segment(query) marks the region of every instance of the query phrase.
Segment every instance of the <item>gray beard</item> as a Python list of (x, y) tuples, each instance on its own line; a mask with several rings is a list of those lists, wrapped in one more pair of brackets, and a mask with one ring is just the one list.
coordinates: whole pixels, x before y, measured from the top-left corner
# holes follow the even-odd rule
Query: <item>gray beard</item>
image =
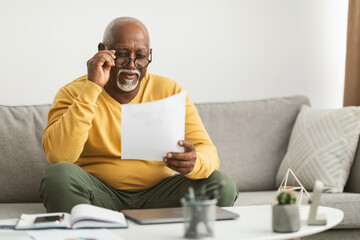
[[(123, 91), (128, 92), (134, 90), (138, 85), (139, 84), (140, 72), (137, 70), (120, 69), (117, 75), (117, 84), (118, 88), (119, 88)], [(121, 83), (119, 77), (120, 79), (120, 74), (124, 72), (127, 73), (133, 73), (137, 74), (137, 79), (133, 80), (130, 80), (124, 79), (126, 83), (124, 84)], [(135, 80), (136, 82), (137, 83), (133, 84)]]

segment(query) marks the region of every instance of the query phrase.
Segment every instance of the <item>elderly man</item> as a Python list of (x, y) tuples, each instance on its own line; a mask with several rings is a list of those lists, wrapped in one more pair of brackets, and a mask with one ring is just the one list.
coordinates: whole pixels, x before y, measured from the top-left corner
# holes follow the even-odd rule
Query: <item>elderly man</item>
[(48, 212), (70, 211), (73, 206), (83, 203), (91, 204), (115, 210), (135, 208), (155, 208), (180, 206), (180, 199), (191, 185), (196, 191), (205, 185), (209, 196), (218, 186), (220, 181), (226, 182), (218, 199), (218, 206), (232, 206), (237, 197), (238, 192), (234, 182), (224, 173), (217, 171), (219, 161), (216, 148), (211, 141), (189, 96), (186, 103), (185, 138), (177, 143), (184, 148), (184, 152), (168, 152), (162, 161), (121, 159), (121, 105), (148, 102), (165, 98), (184, 91), (177, 83), (169, 79), (148, 73), (147, 68), (152, 58), (148, 30), (138, 19), (122, 17), (113, 20), (107, 27), (104, 34), (103, 42), (98, 44), (98, 51), (87, 63), (88, 74), (77, 79), (60, 89), (55, 98), (48, 115), (48, 122), (43, 137), (43, 148), (51, 165), (47, 170), (42, 181), (40, 191), (41, 197)]

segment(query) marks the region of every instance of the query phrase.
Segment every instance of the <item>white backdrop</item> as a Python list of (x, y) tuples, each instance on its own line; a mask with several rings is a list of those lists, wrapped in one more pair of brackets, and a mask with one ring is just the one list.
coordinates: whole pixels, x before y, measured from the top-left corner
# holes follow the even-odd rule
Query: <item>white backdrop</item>
[(190, 95), (195, 102), (217, 102), (258, 99), (303, 94), (309, 97), (315, 108), (328, 108), (341, 107), (342, 103), (345, 60), (347, 14), (348, 0), (173, 0), (141, 0), (133, 1), (111, 0), (90, 0), (86, 1), (70, 0), (31, 0), (0, 0), (0, 29), (1, 33), (0, 78), (0, 105), (15, 105), (51, 103), (58, 89), (65, 84), (86, 73), (86, 62), (97, 50), (97, 45), (107, 24), (114, 18), (120, 16), (132, 16), (141, 19), (149, 29), (153, 51), (153, 61), (147, 71), (168, 77), (180, 83)]

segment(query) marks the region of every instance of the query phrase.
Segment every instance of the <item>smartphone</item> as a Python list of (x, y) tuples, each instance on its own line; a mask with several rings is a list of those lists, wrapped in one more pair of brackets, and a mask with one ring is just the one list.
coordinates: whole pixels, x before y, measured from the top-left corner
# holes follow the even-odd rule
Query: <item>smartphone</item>
[(35, 223), (46, 223), (53, 222), (58, 223), (62, 221), (63, 221), (64, 215), (55, 215), (53, 216), (47, 216), (37, 217), (34, 222)]

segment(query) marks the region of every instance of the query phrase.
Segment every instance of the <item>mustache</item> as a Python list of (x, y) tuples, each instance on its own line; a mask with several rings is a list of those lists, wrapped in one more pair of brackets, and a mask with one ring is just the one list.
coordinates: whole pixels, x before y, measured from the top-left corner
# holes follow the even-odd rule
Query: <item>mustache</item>
[(124, 69), (120, 69), (118, 73), (118, 77), (121, 73), (124, 73), (137, 74), (138, 78), (140, 77), (140, 71), (135, 69), (136, 70)]

